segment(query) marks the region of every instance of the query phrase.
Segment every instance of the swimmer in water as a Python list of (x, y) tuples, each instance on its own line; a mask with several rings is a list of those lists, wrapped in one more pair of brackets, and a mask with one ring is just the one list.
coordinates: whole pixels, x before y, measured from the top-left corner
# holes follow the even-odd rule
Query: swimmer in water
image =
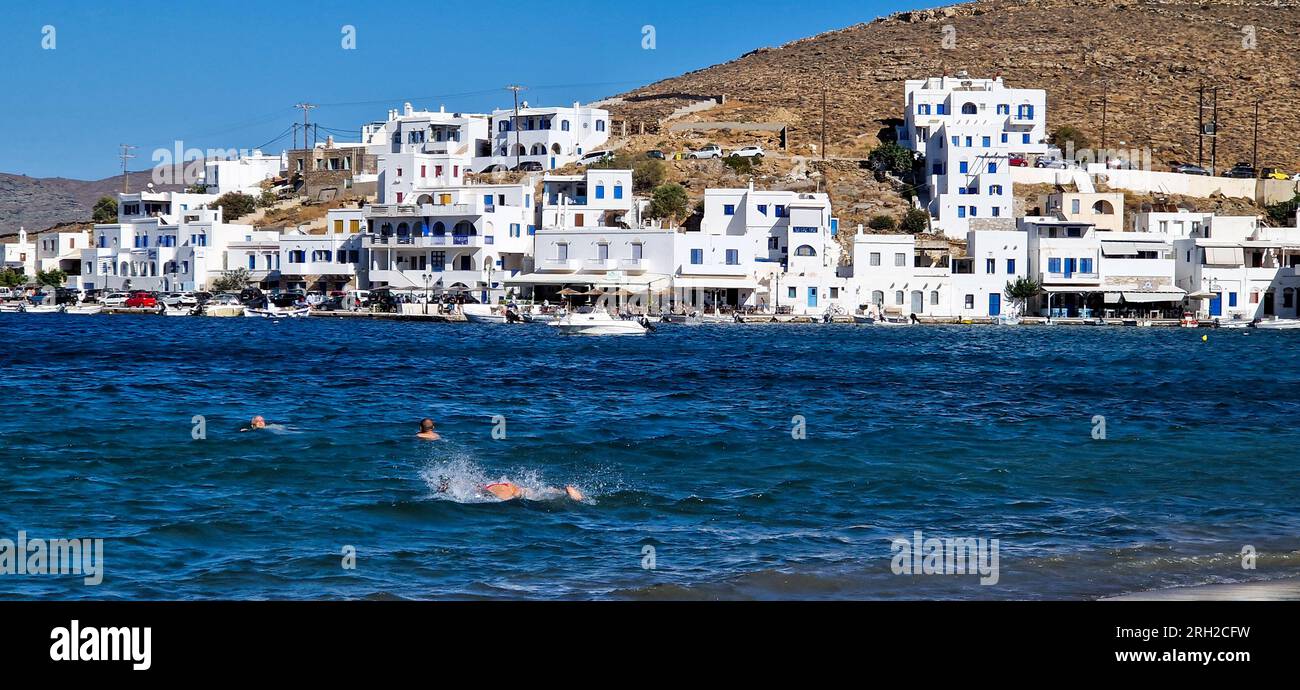
[(440, 435), (434, 430), (435, 425), (432, 419), (426, 418), (420, 422), (420, 430), (417, 434), (417, 437), (425, 440), (436, 441), (441, 439)]
[[(558, 496), (562, 491), (553, 487), (548, 487), (540, 491), (535, 491), (508, 481), (489, 484), (481, 487), (482, 491), (502, 502), (518, 499), (535, 500), (544, 500), (552, 496)], [(581, 491), (572, 485), (565, 485), (563, 492), (568, 498), (574, 501), (581, 502), (585, 497)], [(450, 488), (450, 479), (444, 475), (439, 478), (438, 493), (446, 493)]]
[(251, 418), (249, 427), (241, 429), (241, 432), (263, 429), (266, 427), (266, 421), (262, 416), (258, 415)]

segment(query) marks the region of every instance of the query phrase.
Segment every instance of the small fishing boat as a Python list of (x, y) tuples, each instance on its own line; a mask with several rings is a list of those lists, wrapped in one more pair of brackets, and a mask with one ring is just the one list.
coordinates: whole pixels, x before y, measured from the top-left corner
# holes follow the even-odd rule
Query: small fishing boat
[(875, 325), (882, 326), (908, 326), (914, 323), (912, 315), (904, 315), (900, 309), (896, 308), (887, 308), (881, 312), (879, 319), (875, 320)]
[(1232, 318), (1224, 320), (1224, 319), (1215, 318), (1212, 324), (1215, 328), (1238, 329), (1243, 329), (1251, 327), (1252, 321), (1240, 317), (1240, 315), (1234, 315)]
[(279, 307), (272, 305), (262, 308), (245, 308), (243, 314), (245, 317), (254, 318), (267, 318), (271, 319), (290, 318), (301, 318), (309, 316), (310, 312), (310, 308), (305, 306), (301, 307)]
[(5, 303), (0, 303), (0, 313), (18, 313), (23, 311), (23, 302), (7, 302)]
[(875, 324), (877, 319), (874, 315), (858, 312), (851, 314), (854, 323), (861, 325), (870, 325)]
[(194, 309), (187, 306), (176, 306), (166, 305), (160, 310), (160, 314), (164, 316), (171, 317), (190, 316), (194, 314)]
[(50, 304), (40, 305), (24, 304), (22, 310), (24, 313), (37, 314), (41, 314), (58, 313), (62, 310), (62, 306)]
[(1022, 324), (1021, 318), (1017, 315), (1003, 314), (996, 317), (995, 323), (999, 325), (1014, 326)]
[(86, 304), (69, 305), (64, 308), (64, 313), (78, 315), (95, 315), (101, 313), (105, 305), (92, 303), (84, 303)]
[(1268, 320), (1256, 320), (1252, 325), (1254, 328), (1262, 330), (1287, 330), (1300, 329), (1300, 319), (1280, 319), (1275, 317)]
[(547, 324), (552, 323), (563, 317), (567, 313), (562, 309), (557, 309), (548, 311), (533, 307), (521, 313), (522, 318), (525, 323)]
[(1189, 312), (1184, 312), (1180, 321), (1180, 327), (1189, 328), (1197, 328), (1200, 324), (1198, 317), (1194, 314)]
[(561, 333), (573, 335), (643, 335), (651, 330), (645, 319), (622, 319), (613, 317), (607, 311), (586, 309), (585, 311), (572, 312), (549, 324)]

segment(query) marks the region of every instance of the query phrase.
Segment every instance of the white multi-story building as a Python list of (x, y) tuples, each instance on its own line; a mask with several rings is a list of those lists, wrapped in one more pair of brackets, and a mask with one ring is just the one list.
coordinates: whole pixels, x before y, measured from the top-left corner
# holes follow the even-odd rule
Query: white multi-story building
[(284, 173), (287, 161), (283, 155), (265, 155), (259, 150), (247, 156), (229, 160), (209, 160), (204, 163), (204, 184), (208, 193), (219, 195), (234, 192), (256, 197), (261, 196), (263, 182), (279, 177)]
[(495, 301), (505, 295), (503, 279), (529, 269), (533, 245), (531, 234), (535, 219), (533, 184), (474, 185), (416, 188), (403, 203), (375, 204), (364, 209), (368, 228), (361, 245), (370, 287), (388, 287), (399, 290), (458, 291), (468, 293), (481, 301)]
[(975, 79), (957, 75), (905, 81), (905, 123), (899, 128), (899, 143), (924, 159), (929, 209), (935, 229), (951, 237), (964, 237), (974, 219), (1001, 219), (1002, 229), (1014, 229), (1012, 186), (1008, 162), (1011, 154), (1041, 154), (1047, 151), (1045, 127), (1046, 93), (1040, 89), (1013, 89), (1005, 86), (1000, 77)]
[[(175, 212), (169, 209), (190, 204), (177, 198), (187, 195), (176, 195), (168, 201), (142, 202), (163, 204), (150, 215), (137, 214), (119, 218), (120, 223), (96, 225), (92, 231), (95, 246), (81, 252), (82, 282), (96, 289), (174, 291), (205, 289), (211, 280), (227, 269), (227, 248), (230, 243), (253, 237), (253, 226), (224, 223), (221, 209), (208, 209), (200, 205)], [(123, 197), (120, 207), (130, 209), (132, 205)]]
[(1173, 240), (1178, 286), (1200, 300), (1193, 306), (1200, 317), (1213, 319), (1300, 318), (1300, 228), (1271, 228), (1261, 225), (1256, 217), (1225, 217), (1212, 215), (1189, 236)]
[(226, 245), (225, 256), (221, 272), (243, 269), (248, 271), (251, 286), (267, 291), (275, 290), (281, 288), (281, 261), (279, 233), (273, 230), (256, 230), (235, 238)]
[(678, 264), (675, 281), (676, 287), (692, 289), (725, 305), (766, 310), (777, 309), (797, 314), (822, 314), (831, 304), (847, 310), (850, 300), (846, 299), (840, 264), (840, 248), (835, 238), (839, 220), (833, 216), (828, 194), (755, 190), (751, 188), (705, 190), (703, 218), (698, 232), (684, 232), (678, 244)]
[[(317, 235), (293, 231), (279, 234), (278, 242), (281, 288), (288, 290), (299, 290), (326, 293), (354, 289), (368, 285), (366, 273), (367, 259), (362, 232), (329, 233)], [(341, 213), (331, 212), (330, 221), (339, 220), (348, 223), (351, 213), (359, 216), (364, 213), (360, 208)]]
[(37, 263), (37, 253), (35, 244), (29, 239), (25, 229), (20, 228), (19, 232), (13, 240), (0, 244), (0, 248), (3, 252), (3, 267), (23, 273), (30, 281), (34, 279)]
[(474, 162), (474, 171), (502, 170), (513, 169), (525, 163), (535, 163), (545, 170), (560, 168), (605, 144), (610, 136), (610, 117), (608, 111), (574, 103), (572, 107), (531, 107), (526, 102), (517, 112), (513, 109), (495, 110), (491, 116), (491, 148), (489, 156), (477, 158)]
[(81, 252), (91, 246), (90, 234), (85, 231), (75, 231), (73, 232), (44, 232), (36, 238), (37, 258), (35, 269), (41, 271), (62, 270), (67, 276), (64, 285), (71, 287), (85, 287), (80, 280), (82, 267)]
[(1004, 296), (1007, 283), (1027, 275), (1026, 259), (1027, 243), (1025, 233), (1015, 230), (985, 230), (968, 232), (966, 256), (953, 256), (945, 242), (919, 246), (915, 237), (907, 234), (867, 235), (860, 229), (854, 240), (854, 259), (850, 284), (854, 305), (871, 313), (885, 313), (943, 318), (979, 319), (1013, 313)]

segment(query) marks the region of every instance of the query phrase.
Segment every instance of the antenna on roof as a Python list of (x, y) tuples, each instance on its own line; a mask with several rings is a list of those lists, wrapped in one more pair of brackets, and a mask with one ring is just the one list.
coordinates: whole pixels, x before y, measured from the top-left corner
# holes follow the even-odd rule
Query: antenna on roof
[(522, 150), (519, 141), (519, 92), (526, 89), (524, 86), (512, 84), (505, 87), (508, 90), (512, 91), (514, 95), (514, 116), (511, 126), (515, 133), (516, 170), (520, 167), (521, 163), (520, 159)]
[(137, 157), (129, 152), (139, 147), (127, 144), (120, 144), (120, 151), (119, 156), (122, 162), (123, 180), (123, 193), (129, 193), (129, 179), (127, 171), (127, 160)]

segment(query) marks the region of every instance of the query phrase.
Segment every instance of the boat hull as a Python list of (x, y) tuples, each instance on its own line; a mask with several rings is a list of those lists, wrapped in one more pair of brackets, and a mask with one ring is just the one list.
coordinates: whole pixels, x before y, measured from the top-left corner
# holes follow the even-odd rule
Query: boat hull
[(560, 333), (568, 335), (596, 335), (600, 336), (615, 335), (645, 335), (649, 330), (637, 321), (616, 319), (603, 312), (595, 312), (584, 314), (571, 314), (548, 325), (557, 329)]
[(104, 307), (103, 305), (94, 305), (92, 306), (83, 306), (69, 307), (65, 309), (65, 313), (77, 315), (94, 315), (99, 314), (103, 311)]
[(300, 318), (307, 317), (311, 311), (308, 307), (296, 309), (245, 309), (243, 316), (250, 318), (266, 318), (270, 319), (291, 318)]

